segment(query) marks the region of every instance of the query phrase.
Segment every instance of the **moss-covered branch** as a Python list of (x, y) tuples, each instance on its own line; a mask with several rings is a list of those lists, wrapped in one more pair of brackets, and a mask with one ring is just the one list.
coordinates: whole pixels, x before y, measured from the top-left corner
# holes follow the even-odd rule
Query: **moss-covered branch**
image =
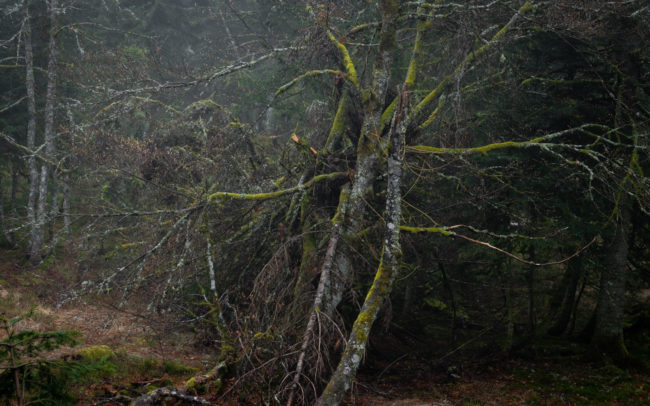
[(346, 136), (350, 130), (350, 117), (353, 106), (348, 90), (344, 90), (338, 105), (337, 111), (333, 120), (329, 134), (325, 144), (325, 153), (334, 153), (345, 147), (348, 144), (352, 144)]
[(302, 184), (293, 187), (272, 192), (256, 193), (251, 194), (245, 193), (223, 192), (216, 192), (208, 196), (207, 200), (209, 204), (217, 201), (229, 199), (238, 200), (252, 200), (261, 201), (273, 199), (298, 192), (306, 188), (308, 188), (315, 183), (326, 180), (332, 180), (347, 177), (349, 173), (345, 172), (334, 172), (334, 173), (319, 175)]
[(341, 55), (343, 62), (344, 67), (346, 71), (348, 80), (358, 89), (359, 83), (355, 66), (346, 47), (342, 42), (338, 41), (334, 35), (328, 30), (328, 35), (339, 51)]
[[(608, 127), (596, 124), (585, 124), (578, 127), (552, 133), (525, 141), (509, 141), (494, 143), (476, 147), (460, 148), (447, 148), (419, 145), (406, 147), (407, 152), (415, 153), (441, 155), (466, 155), (479, 153), (485, 155), (492, 151), (510, 148), (523, 148), (535, 146), (547, 149), (559, 146), (566, 146), (568, 145), (551, 143), (549, 141), (574, 133), (578, 133), (589, 134), (595, 137), (598, 142), (603, 140), (601, 136), (589, 133), (586, 130), (590, 128), (609, 129)], [(590, 150), (581, 150), (580, 152), (590, 154)], [(572, 149), (575, 146), (571, 145)]]
[[(423, 50), (422, 44), (425, 31), (431, 26), (431, 21), (427, 20), (421, 20), (417, 22), (416, 29), (416, 36), (414, 42), (411, 59), (410, 60), (405, 81), (407, 88), (412, 89), (415, 83), (417, 71), (417, 66), (420, 60)], [(422, 6), (418, 6), (418, 13), (420, 13)]]
[(321, 70), (312, 70), (305, 73), (293, 79), (289, 82), (279, 88), (275, 93), (276, 97), (288, 90), (300, 81), (304, 79), (316, 76), (325, 74), (340, 75), (343, 73), (339, 70), (327, 69)]

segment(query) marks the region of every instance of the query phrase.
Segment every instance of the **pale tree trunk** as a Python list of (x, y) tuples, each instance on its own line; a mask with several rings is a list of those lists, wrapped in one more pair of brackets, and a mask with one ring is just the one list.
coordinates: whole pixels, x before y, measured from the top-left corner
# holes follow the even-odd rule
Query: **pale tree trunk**
[[(45, 156), (51, 159), (55, 157), (54, 113), (56, 70), (56, 42), (55, 38), (56, 18), (56, 0), (50, 0), (48, 4), (50, 31), (48, 49), (49, 57), (48, 55), (47, 86), (45, 113), (44, 137), (45, 147)], [(41, 168), (39, 188), (38, 210), (36, 216), (35, 232), (33, 236), (30, 259), (31, 263), (37, 263), (41, 260), (44, 235), (44, 229), (47, 218), (47, 210), (48, 182), (50, 175), (50, 164), (44, 163)]]
[(392, 150), (388, 162), (388, 181), (386, 195), (386, 208), (385, 215), (386, 227), (380, 264), (361, 310), (356, 319), (340, 361), (327, 386), (316, 404), (323, 406), (332, 406), (340, 404), (355, 377), (359, 366), (364, 355), (371, 329), (379, 311), (385, 301), (389, 297), (393, 283), (398, 272), (402, 254), (400, 242), (401, 192), (402, 154), (402, 145), (404, 141), (404, 134), (406, 126), (401, 123), (402, 105), (406, 94), (405, 89), (401, 92), (400, 105), (394, 118), (394, 125), (389, 133), (392, 141)]
[(54, 242), (55, 236), (54, 225), (56, 220), (60, 213), (59, 203), (62, 194), (58, 180), (55, 176), (55, 174), (52, 170), (50, 173), (50, 180), (51, 184), (50, 191), (51, 201), (49, 214), (47, 217), (48, 220), (47, 225), (47, 240), (50, 245)]
[[(36, 115), (35, 100), (35, 88), (33, 66), (33, 57), (30, 15), (27, 5), (25, 6), (26, 14), (24, 31), (26, 74), (26, 87), (28, 112), (27, 135), (27, 146), (31, 151), (35, 150)], [(29, 176), (29, 194), (27, 208), (27, 218), (30, 229), (30, 260), (34, 263), (40, 262), (40, 247), (35, 251), (34, 249), (38, 236), (36, 224), (36, 204), (38, 197), (39, 180), (38, 171), (35, 155), (31, 154), (28, 160)]]
[[(14, 219), (16, 219), (19, 217), (16, 203), (16, 198), (17, 190), (19, 185), (18, 180), (19, 175), (18, 162), (14, 162), (12, 166), (12, 183), (10, 195), (11, 209), (11, 213)], [(9, 231), (11, 243), (12, 241), (12, 246), (14, 246), (16, 241), (15, 234), (15, 230)]]
[(630, 209), (619, 203), (619, 208), (622, 212), (621, 219), (612, 238), (601, 276), (600, 287), (595, 316), (595, 328), (592, 340), (594, 346), (597, 351), (613, 358), (614, 362), (625, 363), (629, 360), (629, 354), (625, 346), (623, 336), (623, 323), (627, 268), (627, 259), (629, 247), (630, 225)]
[(70, 174), (66, 173), (63, 179), (63, 201), (62, 205), (63, 213), (64, 225), (63, 230), (65, 235), (68, 236), (70, 235), (71, 222), (70, 211)]
[[(335, 223), (332, 229), (326, 254), (321, 271), (322, 275), (317, 289), (313, 307), (302, 341), (301, 350), (298, 360), (295, 373), (287, 403), (287, 406), (292, 406), (296, 392), (302, 373), (309, 345), (313, 337), (318, 313), (323, 302), (324, 292), (326, 283), (329, 279), (332, 267), (332, 261), (337, 248), (338, 240), (340, 236), (340, 223)], [(341, 193), (348, 193), (345, 189)]]

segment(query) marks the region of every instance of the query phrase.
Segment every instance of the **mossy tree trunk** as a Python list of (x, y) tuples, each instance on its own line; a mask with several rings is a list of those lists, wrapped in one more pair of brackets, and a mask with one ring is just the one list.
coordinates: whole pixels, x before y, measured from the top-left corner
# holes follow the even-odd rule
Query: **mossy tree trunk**
[(355, 377), (365, 351), (372, 326), (382, 305), (389, 296), (396, 276), (398, 272), (402, 254), (400, 242), (402, 151), (406, 126), (399, 122), (406, 95), (404, 90), (400, 98), (400, 106), (394, 118), (394, 123), (390, 132), (392, 151), (387, 163), (388, 175), (385, 216), (386, 227), (380, 263), (373, 282), (368, 292), (361, 310), (354, 323), (344, 351), (337, 368), (331, 377), (317, 404), (323, 406), (334, 406), (340, 404)]
[[(376, 178), (379, 163), (388, 141), (381, 121), (392, 66), (396, 48), (396, 28), (399, 11), (399, 0), (382, 0), (379, 5), (382, 18), (382, 23), (378, 53), (373, 67), (371, 87), (361, 92), (359, 87), (355, 96), (361, 99), (363, 121), (357, 147), (356, 164), (350, 195), (348, 200), (339, 204), (346, 204), (346, 215), (342, 235), (347, 243), (338, 250), (335, 259), (337, 272), (330, 280), (326, 288), (328, 300), (324, 304), (324, 311), (331, 316), (341, 301), (346, 284), (353, 274), (352, 258), (353, 248), (357, 246), (358, 235), (363, 226), (367, 203), (373, 192), (373, 183)], [(345, 70), (355, 72), (354, 67), (347, 66)], [(345, 64), (351, 65), (352, 61), (344, 59)], [(336, 46), (343, 47), (342, 43)]]

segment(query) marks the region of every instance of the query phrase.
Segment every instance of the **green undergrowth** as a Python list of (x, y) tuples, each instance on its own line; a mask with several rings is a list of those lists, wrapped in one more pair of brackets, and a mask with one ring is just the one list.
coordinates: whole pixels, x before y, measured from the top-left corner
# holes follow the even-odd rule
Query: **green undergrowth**
[(149, 358), (142, 358), (131, 355), (122, 349), (118, 348), (114, 350), (109, 349), (112, 353), (109, 359), (115, 367), (114, 373), (102, 376), (86, 386), (84, 393), (78, 398), (83, 404), (92, 403), (102, 399), (121, 399), (126, 403), (113, 403), (116, 404), (129, 404), (126, 399), (133, 399), (158, 388), (173, 386), (177, 387), (199, 373), (197, 369), (172, 360), (161, 360)]
[(93, 359), (75, 356), (71, 357), (54, 357), (53, 352), (61, 348), (77, 346), (80, 342), (81, 333), (72, 330), (40, 331), (29, 328), (29, 323), (35, 314), (35, 306), (29, 311), (14, 317), (0, 316), (0, 403), (25, 405), (30, 404), (45, 404), (72, 405), (77, 403), (79, 390), (83, 384), (94, 380), (101, 376), (114, 373), (115, 367), (106, 356)]
[[(131, 399), (157, 388), (180, 384), (199, 373), (197, 369), (172, 360), (159, 360), (134, 356), (122, 348), (112, 348), (106, 345), (83, 346), (81, 332), (69, 330), (40, 331), (32, 328), (43, 324), (38, 321), (43, 318), (34, 305), (30, 311), (14, 317), (0, 316), (0, 404), (25, 404), (70, 405), (94, 403), (97, 399)], [(5, 311), (13, 310), (15, 297), (6, 296), (0, 306)], [(78, 345), (82, 348), (70, 349)]]

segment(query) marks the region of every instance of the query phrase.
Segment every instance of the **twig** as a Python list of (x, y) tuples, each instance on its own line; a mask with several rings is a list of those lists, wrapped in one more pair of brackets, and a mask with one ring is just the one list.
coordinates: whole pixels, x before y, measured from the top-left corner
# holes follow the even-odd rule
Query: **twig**
[(597, 241), (598, 236), (594, 237), (588, 244), (580, 248), (570, 256), (560, 260), (543, 263), (539, 263), (526, 260), (511, 253), (503, 249), (497, 247), (487, 242), (474, 239), (470, 237), (450, 231), (449, 227), (421, 227), (401, 226), (400, 229), (404, 231), (416, 233), (423, 232), (428, 232), (439, 233), (448, 236), (460, 238), (475, 244), (487, 247), (514, 259), (519, 262), (529, 265), (539, 267), (543, 266), (558, 265), (564, 263), (577, 256)]

